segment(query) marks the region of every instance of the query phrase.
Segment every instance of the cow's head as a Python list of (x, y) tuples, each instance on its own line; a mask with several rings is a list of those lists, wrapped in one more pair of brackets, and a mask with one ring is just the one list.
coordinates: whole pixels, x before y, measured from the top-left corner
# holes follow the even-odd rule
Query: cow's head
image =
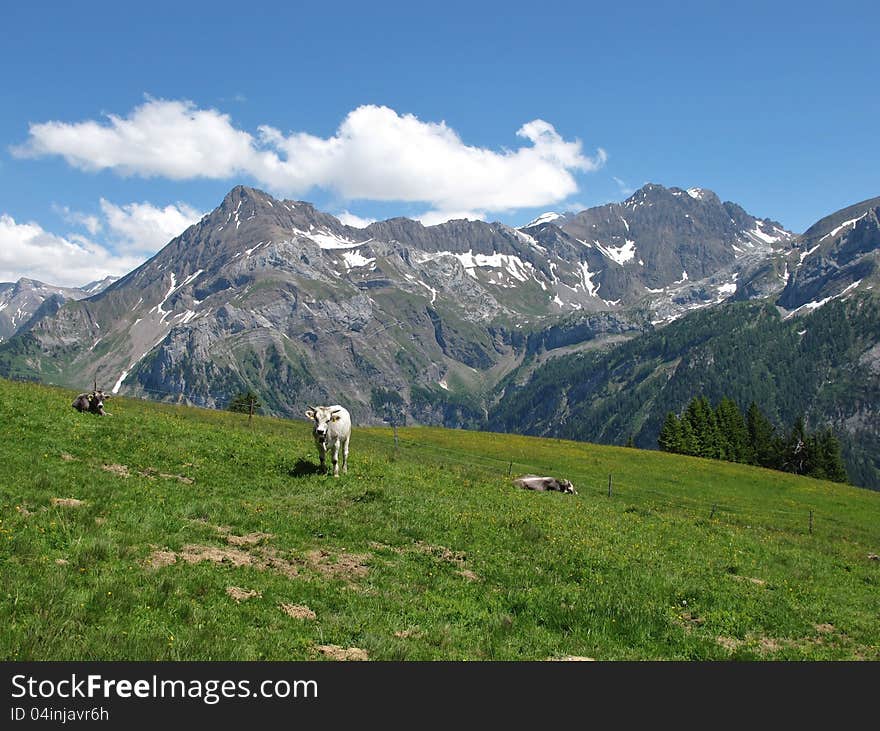
[(90, 410), (97, 413), (102, 413), (104, 406), (104, 394), (102, 390), (93, 391), (89, 396), (89, 406)]
[(577, 494), (572, 482), (566, 479), (559, 480), (559, 482), (562, 492), (568, 494)]
[(316, 439), (323, 444), (326, 440), (328, 427), (331, 423), (339, 420), (340, 409), (332, 409), (329, 407), (312, 407), (305, 412), (306, 417), (314, 421), (313, 433)]

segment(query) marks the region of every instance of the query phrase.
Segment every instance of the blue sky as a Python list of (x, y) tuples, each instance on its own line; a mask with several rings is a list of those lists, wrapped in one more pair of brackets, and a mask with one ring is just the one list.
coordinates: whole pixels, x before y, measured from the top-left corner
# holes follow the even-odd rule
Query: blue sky
[(0, 159), (0, 282), (25, 275), (65, 284), (83, 283), (104, 270), (119, 274), (136, 265), (199, 215), (214, 208), (235, 183), (254, 185), (282, 197), (305, 199), (353, 223), (404, 214), (430, 222), (461, 214), (520, 225), (545, 210), (576, 209), (622, 199), (645, 182), (705, 187), (797, 232), (840, 207), (880, 194), (876, 36), (880, 19), (876, 3), (846, 2), (818, 5), (784, 2), (572, 3), (444, 2), (425, 9), (413, 3), (168, 3), (16, 3), (1, 10)]

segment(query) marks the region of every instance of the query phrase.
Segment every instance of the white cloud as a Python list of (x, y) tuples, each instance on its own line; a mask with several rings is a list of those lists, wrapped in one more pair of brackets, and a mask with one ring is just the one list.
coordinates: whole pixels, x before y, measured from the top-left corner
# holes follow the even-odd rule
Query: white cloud
[(630, 196), (637, 189), (629, 185), (625, 181), (618, 177), (612, 175), (612, 178), (618, 186), (621, 194), (625, 196)]
[(199, 221), (203, 214), (185, 203), (180, 203), (159, 208), (147, 202), (126, 204), (121, 206), (116, 205), (103, 198), (99, 202), (106, 222), (109, 236), (120, 251), (131, 253), (139, 252), (149, 254), (154, 253), (193, 224)]
[(116, 255), (104, 247), (80, 236), (63, 237), (47, 232), (37, 223), (18, 223), (9, 215), (0, 213), (0, 281), (15, 281), (22, 276), (61, 286), (79, 286), (108, 275), (121, 276), (140, 264), (144, 258), (124, 255)]
[(88, 121), (70, 124), (54, 121), (29, 125), (30, 136), (26, 144), (11, 151), (18, 156), (62, 155), (71, 166), (86, 170), (112, 169), (123, 175), (160, 176), (178, 180), (198, 177), (221, 178), (239, 174), (255, 154), (251, 134), (233, 129), (228, 116), (213, 110), (198, 110), (191, 102), (151, 100), (136, 108), (127, 119), (108, 114), (109, 125)]
[(67, 222), (73, 225), (83, 227), (93, 236), (97, 234), (102, 228), (102, 224), (97, 216), (77, 211), (72, 210), (67, 206), (61, 206), (53, 204), (52, 209), (58, 214)]
[(333, 136), (324, 139), (301, 131), (285, 134), (271, 126), (259, 126), (256, 136), (235, 127), (229, 116), (215, 109), (198, 109), (193, 102), (149, 99), (125, 117), (109, 114), (105, 123), (91, 120), (77, 123), (53, 121), (30, 125), (28, 142), (12, 150), (18, 157), (60, 155), (71, 165), (86, 170), (112, 170), (122, 175), (160, 176), (178, 180), (196, 178), (226, 179), (247, 174), (277, 194), (301, 195), (314, 188), (328, 189), (348, 200), (421, 201), (438, 210), (477, 210), (500, 211), (547, 205), (564, 199), (579, 190), (574, 173), (597, 170), (608, 157), (601, 148), (593, 158), (583, 155), (581, 140), (564, 140), (550, 123), (539, 119), (524, 124), (516, 133), (524, 142), (516, 149), (499, 151), (466, 145), (446, 123), (423, 122), (410, 113), (402, 115), (385, 106), (366, 105), (349, 112)]
[(363, 228), (376, 221), (376, 219), (370, 218), (364, 218), (351, 213), (347, 210), (344, 210), (343, 212), (336, 214), (336, 218), (343, 224), (357, 228)]
[(442, 211), (432, 210), (412, 217), (419, 221), (425, 226), (431, 226), (440, 224), (452, 220), (466, 219), (470, 220), (479, 221), (485, 220), (486, 214), (482, 212), (468, 211)]
[(200, 212), (184, 203), (159, 208), (147, 202), (116, 205), (102, 198), (100, 204), (102, 217), (71, 210), (64, 206), (53, 206), (54, 210), (72, 224), (85, 227), (92, 235), (102, 231), (106, 240), (102, 245), (79, 234), (57, 235), (44, 230), (37, 222), (18, 223), (9, 214), (0, 214), (0, 281), (14, 281), (23, 276), (56, 285), (79, 286), (108, 275), (122, 276), (138, 266), (147, 258), (202, 217)]
[(559, 210), (568, 213), (577, 213), (586, 210), (589, 206), (581, 201), (574, 200), (570, 201), (566, 201), (559, 205)]

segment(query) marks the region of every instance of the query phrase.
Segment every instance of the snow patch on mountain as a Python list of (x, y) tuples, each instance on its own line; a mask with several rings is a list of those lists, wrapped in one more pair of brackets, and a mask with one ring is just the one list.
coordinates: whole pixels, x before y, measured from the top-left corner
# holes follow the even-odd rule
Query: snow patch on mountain
[(830, 232), (821, 238), (820, 242), (828, 238), (835, 236), (846, 227), (853, 226), (860, 220), (866, 217), (868, 212), (856, 218), (848, 220), (836, 227)]
[(768, 244), (773, 244), (780, 240), (781, 236), (774, 236), (767, 234), (761, 230), (758, 223), (756, 221), (754, 229), (745, 233), (748, 235), (755, 237)]
[(320, 248), (325, 250), (354, 248), (368, 242), (364, 241), (357, 241), (325, 231), (305, 231), (298, 229), (293, 229), (296, 235), (308, 238), (314, 241)]
[(625, 239), (625, 243), (620, 247), (607, 246), (598, 241), (594, 241), (596, 248), (605, 256), (621, 266), (635, 258), (636, 252), (636, 241), (629, 239)]
[(841, 298), (859, 286), (863, 280), (859, 279), (846, 287), (840, 292), (834, 295), (815, 301), (806, 303), (788, 313), (784, 319), (788, 319), (800, 313), (807, 312), (811, 312), (823, 306), (832, 300)]
[(587, 262), (581, 262), (579, 265), (579, 271), (581, 278), (581, 283), (585, 292), (591, 296), (596, 296), (601, 285), (593, 283), (592, 278), (599, 275), (602, 272), (590, 272)]
[(545, 255), (547, 254), (547, 249), (539, 244), (535, 238), (518, 229), (514, 229), (515, 233), (520, 240), (528, 244), (533, 248)]
[(548, 223), (562, 218), (562, 215), (556, 212), (545, 212), (523, 226), (521, 228), (528, 228), (539, 225), (543, 223)]
[(359, 251), (345, 251), (342, 255), (346, 266), (348, 269), (367, 266), (376, 261), (375, 258), (370, 258), (363, 256)]
[(817, 244), (808, 250), (800, 253), (800, 259), (798, 265), (802, 264), (804, 260), (819, 248), (821, 244)]

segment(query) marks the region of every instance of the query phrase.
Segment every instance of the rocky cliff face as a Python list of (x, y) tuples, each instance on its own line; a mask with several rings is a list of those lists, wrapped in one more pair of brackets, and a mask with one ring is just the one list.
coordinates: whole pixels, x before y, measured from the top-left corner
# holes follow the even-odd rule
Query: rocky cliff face
[(822, 219), (808, 229), (799, 239), (797, 250), (789, 257), (790, 274), (778, 301), (779, 305), (791, 311), (809, 311), (832, 299), (842, 296), (860, 287), (868, 288), (879, 282), (880, 262), (880, 198), (874, 198), (844, 209)]

